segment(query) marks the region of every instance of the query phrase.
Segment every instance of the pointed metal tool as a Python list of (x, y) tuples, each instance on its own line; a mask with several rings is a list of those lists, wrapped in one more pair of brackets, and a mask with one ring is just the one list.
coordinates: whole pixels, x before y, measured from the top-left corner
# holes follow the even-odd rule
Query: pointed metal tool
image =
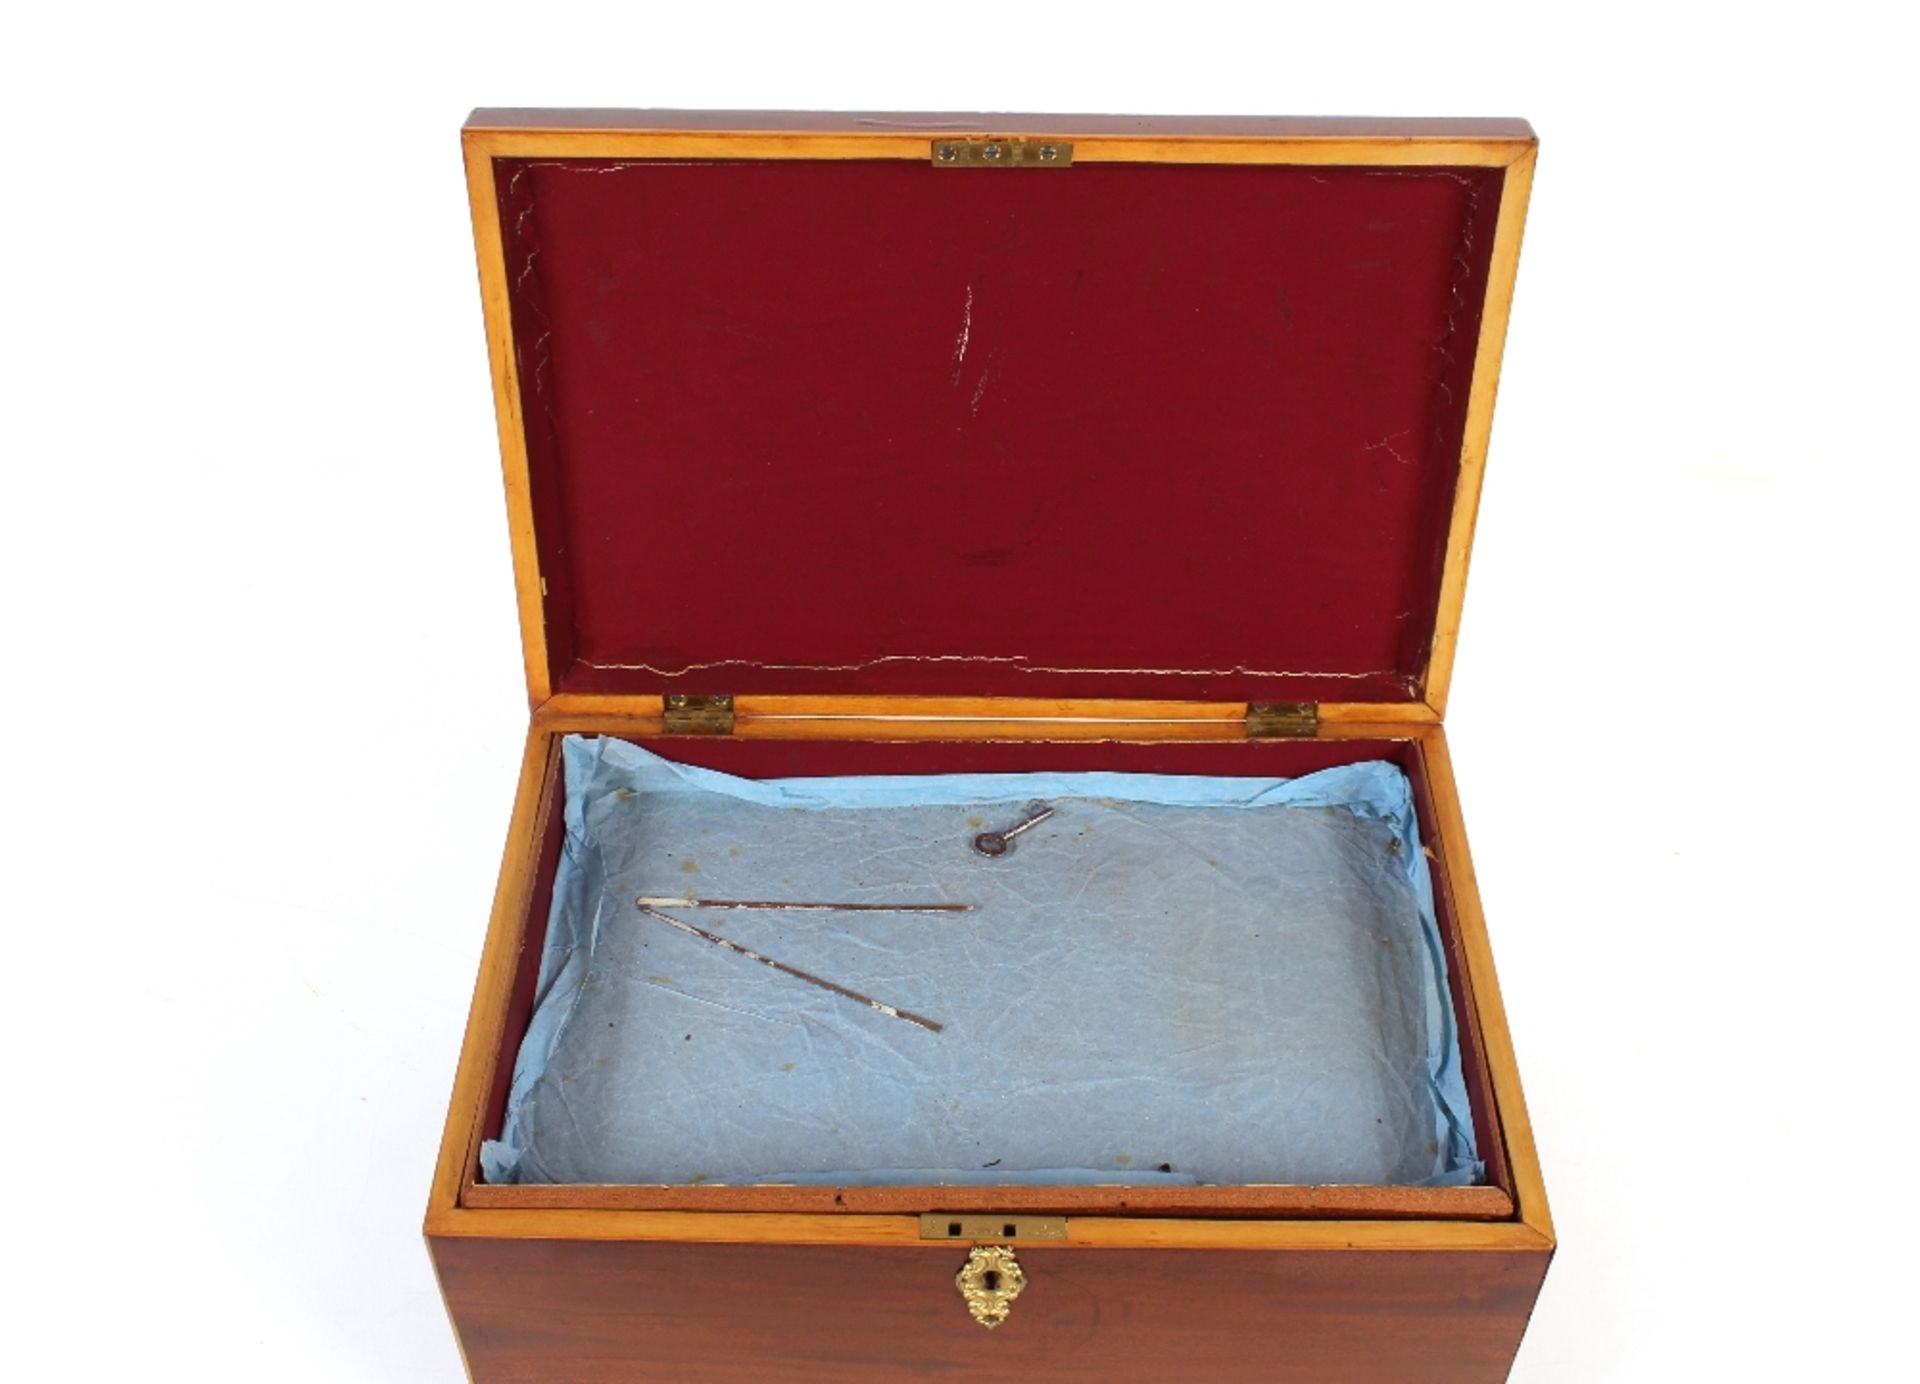
[(900, 904), (891, 903), (754, 900), (723, 900), (662, 896), (640, 896), (635, 902), (640, 908), (684, 908), (818, 912), (877, 912), (923, 914), (940, 914), (970, 912), (974, 906), (968, 903)]
[(903, 1020), (934, 1033), (942, 1032), (944, 1025), (912, 1011), (890, 1005), (859, 992), (767, 956), (724, 937), (663, 913), (641, 902), (638, 906), (643, 913), (678, 930), (790, 976), (864, 1005), (880, 1013)]

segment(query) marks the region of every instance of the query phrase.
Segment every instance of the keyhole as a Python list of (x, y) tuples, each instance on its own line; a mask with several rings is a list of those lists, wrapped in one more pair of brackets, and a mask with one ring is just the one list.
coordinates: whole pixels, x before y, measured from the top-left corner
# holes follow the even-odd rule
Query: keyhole
[(998, 1270), (988, 1270), (984, 1275), (984, 1286), (990, 1292), (999, 1290), (1000, 1274)]

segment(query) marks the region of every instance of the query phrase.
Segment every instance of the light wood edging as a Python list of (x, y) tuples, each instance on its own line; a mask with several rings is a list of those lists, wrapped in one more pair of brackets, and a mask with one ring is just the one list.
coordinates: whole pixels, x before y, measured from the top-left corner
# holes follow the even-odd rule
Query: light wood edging
[(1422, 688), (1436, 720), (1443, 720), (1457, 646), (1470, 555), (1489, 446), (1497, 390), (1536, 155), (1535, 147), (1529, 144), (1522, 157), (1506, 166), (1464, 428), (1461, 458), (1439, 594), (1434, 635)]
[(500, 1044), (534, 878), (538, 845), (551, 803), (545, 803), (545, 786), (555, 771), (556, 738), (536, 727), (529, 728), (502, 864), (429, 1199), (428, 1220), (457, 1208), (460, 1188), (470, 1166)]
[(1492, 1078), (1499, 1124), (1504, 1136), (1518, 1221), (1552, 1245), (1554, 1231), (1486, 926), (1467, 841), (1464, 818), (1442, 726), (1420, 733), (1439, 836), (1444, 843), (1457, 937), (1467, 966), (1479, 1022), (1482, 1050)]
[[(468, 148), (490, 158), (676, 159), (928, 159), (935, 138), (995, 137), (994, 127), (983, 123), (978, 129), (836, 131), (502, 128), (469, 127), (464, 133)], [(1049, 133), (1024, 132), (1021, 139), (1071, 141), (1075, 164), (1100, 162), (1424, 166), (1504, 166), (1523, 156), (1531, 143), (1517, 138), (1413, 135), (1194, 136), (1087, 134), (1067, 125)]]
[(460, 1204), (468, 1209), (717, 1212), (744, 1214), (916, 1215), (932, 1211), (948, 1214), (1087, 1216), (1180, 1220), (1202, 1218), (1510, 1222), (1516, 1208), (1502, 1186), (1426, 1187), (1290, 1185), (1143, 1187), (1137, 1185), (877, 1186), (578, 1184), (496, 1186), (467, 1180), (461, 1187)]
[(515, 354), (502, 227), (494, 176), (493, 155), (485, 142), (469, 136), (464, 139), (465, 162), (508, 511), (510, 542), (529, 702), (538, 707), (551, 693), (542, 580), (535, 534), (526, 433)]
[[(1231, 740), (1243, 737), (1248, 704), (1241, 702), (970, 697), (745, 695), (735, 698), (735, 735), (742, 738), (950, 740), (1029, 739), (1054, 740)], [(664, 700), (658, 696), (557, 694), (536, 708), (536, 722), (550, 730), (659, 734)], [(1432, 708), (1416, 703), (1321, 703), (1321, 735), (1339, 737), (1385, 731), (1398, 734), (1433, 722)]]
[[(451, 1209), (430, 1211), (425, 1228), (429, 1236), (616, 1241), (952, 1247), (950, 1241), (921, 1239), (917, 1217), (568, 1210)], [(1066, 1247), (1099, 1248), (1331, 1250), (1545, 1250), (1550, 1243), (1528, 1226), (1511, 1223), (1405, 1221), (1236, 1221), (1069, 1217)]]
[[(1017, 722), (1074, 720), (1113, 723), (1244, 723), (1248, 705), (1245, 701), (896, 696), (835, 695), (804, 696), (784, 695), (746, 695), (735, 698), (736, 717), (752, 720), (854, 718), (872, 719), (981, 720)], [(1321, 722), (1426, 723), (1436, 718), (1423, 702), (1393, 703), (1326, 702), (1318, 705)]]

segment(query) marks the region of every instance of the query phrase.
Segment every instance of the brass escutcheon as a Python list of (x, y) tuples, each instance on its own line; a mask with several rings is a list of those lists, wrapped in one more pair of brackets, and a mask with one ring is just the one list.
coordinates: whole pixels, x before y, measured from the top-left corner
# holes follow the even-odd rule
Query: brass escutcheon
[(1026, 1286), (1026, 1278), (1016, 1259), (1013, 1249), (1007, 1246), (975, 1246), (954, 1280), (974, 1319), (991, 1330), (1006, 1320), (1012, 1304)]

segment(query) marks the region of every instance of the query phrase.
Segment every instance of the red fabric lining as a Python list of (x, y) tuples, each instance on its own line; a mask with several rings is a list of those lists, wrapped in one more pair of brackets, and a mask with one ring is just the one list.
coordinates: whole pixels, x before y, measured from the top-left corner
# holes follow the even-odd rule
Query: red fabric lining
[(940, 170), (899, 160), (634, 163), (502, 160), (497, 170), (555, 689), (579, 692), (695, 691), (1381, 700), (1414, 698), (1430, 644), (1502, 170), (1083, 164), (1063, 171)]

